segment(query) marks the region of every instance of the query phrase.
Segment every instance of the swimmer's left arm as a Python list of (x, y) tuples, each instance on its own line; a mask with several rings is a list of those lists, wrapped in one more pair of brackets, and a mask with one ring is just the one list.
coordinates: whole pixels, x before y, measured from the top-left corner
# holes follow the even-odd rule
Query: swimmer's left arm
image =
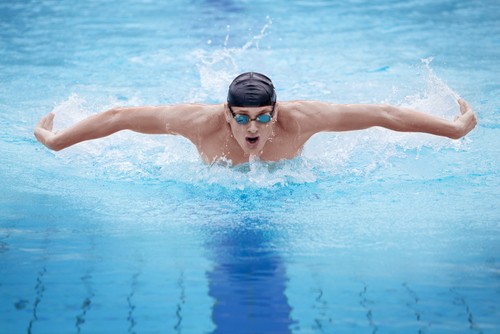
[(436, 116), (416, 111), (408, 108), (386, 105), (369, 104), (349, 105), (332, 104), (320, 102), (314, 102), (310, 101), (298, 102), (299, 108), (303, 110), (307, 117), (304, 117), (304, 127), (313, 133), (324, 131), (347, 131), (364, 129), (375, 126), (379, 126), (396, 131), (405, 132), (421, 132), (458, 139), (464, 136), (468, 133), (475, 127), (477, 123), (475, 114), (469, 104), (464, 100), (459, 99), (458, 102), (460, 109), (460, 113), (453, 122)]

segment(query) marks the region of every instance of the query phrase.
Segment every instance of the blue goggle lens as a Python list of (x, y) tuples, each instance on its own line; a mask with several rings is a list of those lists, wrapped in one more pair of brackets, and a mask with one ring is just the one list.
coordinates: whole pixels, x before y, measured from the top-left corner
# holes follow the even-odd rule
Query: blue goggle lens
[[(244, 115), (238, 114), (239, 115), (235, 115), (234, 118), (237, 123), (242, 125), (247, 124), (252, 120), (248, 115)], [(260, 123), (268, 123), (270, 122), (272, 118), (271, 115), (267, 114), (263, 114), (256, 117), (255, 120)]]

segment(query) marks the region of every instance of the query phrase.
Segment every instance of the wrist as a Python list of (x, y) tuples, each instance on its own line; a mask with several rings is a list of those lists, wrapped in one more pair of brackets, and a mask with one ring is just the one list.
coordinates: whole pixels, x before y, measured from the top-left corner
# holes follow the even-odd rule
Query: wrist
[(63, 149), (57, 136), (53, 133), (44, 129), (40, 129), (39, 134), (40, 138), (39, 139), (45, 146), (52, 150), (57, 151)]
[(457, 121), (456, 121), (452, 123), (452, 130), (449, 136), (448, 137), (452, 139), (460, 139), (463, 135), (463, 127), (461, 123)]

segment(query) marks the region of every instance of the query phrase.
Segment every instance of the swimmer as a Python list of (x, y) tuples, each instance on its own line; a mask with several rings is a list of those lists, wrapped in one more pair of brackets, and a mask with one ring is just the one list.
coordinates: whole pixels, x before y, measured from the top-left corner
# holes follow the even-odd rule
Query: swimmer
[(187, 104), (114, 108), (100, 113), (83, 120), (68, 128), (58, 132), (52, 132), (54, 113), (49, 113), (40, 120), (34, 131), (37, 140), (52, 150), (58, 151), (81, 142), (108, 136), (119, 131), (128, 130), (146, 134), (168, 134), (184, 136), (195, 145), (204, 162), (211, 164), (223, 160), (230, 160), (233, 165), (247, 162), (252, 158), (257, 158), (263, 161), (276, 161), (284, 159), (291, 159), (301, 154), (304, 145), (315, 133), (360, 130), (377, 126), (400, 132), (420, 132), (457, 139), (462, 138), (476, 126), (476, 117), (468, 102), (458, 99), (460, 114), (452, 121), (406, 108), (382, 104), (338, 104), (316, 101), (277, 101), (275, 90), (272, 82), (267, 76), (254, 72), (248, 72), (237, 76), (229, 86), (227, 102), (218, 104)]

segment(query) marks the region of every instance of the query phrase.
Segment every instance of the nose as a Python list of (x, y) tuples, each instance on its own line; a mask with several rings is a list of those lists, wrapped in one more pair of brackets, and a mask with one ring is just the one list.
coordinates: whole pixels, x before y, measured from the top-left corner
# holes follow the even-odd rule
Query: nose
[(247, 129), (248, 132), (251, 133), (256, 133), (258, 130), (258, 128), (256, 124), (256, 120), (251, 120)]

